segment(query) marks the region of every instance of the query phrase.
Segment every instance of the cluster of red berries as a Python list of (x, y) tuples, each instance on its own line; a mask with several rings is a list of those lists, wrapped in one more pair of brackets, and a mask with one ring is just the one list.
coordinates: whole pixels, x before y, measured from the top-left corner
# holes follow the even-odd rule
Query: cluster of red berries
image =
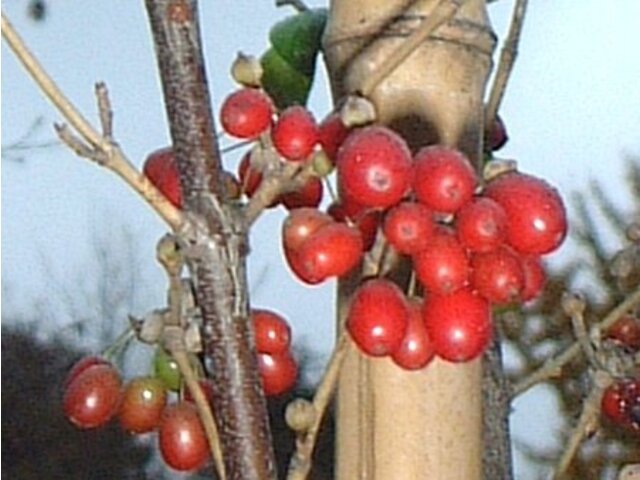
[[(601, 412), (611, 423), (624, 429), (639, 434), (640, 432), (640, 376), (637, 375), (615, 380), (605, 391), (601, 401)], [(630, 315), (625, 315), (613, 324), (605, 333), (606, 339), (612, 342), (626, 353), (634, 355), (640, 351), (640, 318)]]
[[(107, 358), (99, 356), (87, 356), (79, 360), (70, 370), (64, 383), (63, 410), (66, 417), (79, 428), (88, 429), (101, 427), (116, 417), (124, 431), (137, 435), (157, 432), (159, 451), (166, 464), (178, 471), (192, 471), (203, 467), (210, 457), (208, 442), (191, 393), (185, 386), (178, 366), (174, 359), (159, 347), (154, 355), (153, 374), (133, 378), (124, 382), (117, 368)], [(266, 395), (278, 395), (292, 388), (297, 379), (298, 367), (290, 351), (291, 336), (288, 324), (279, 314), (266, 310), (253, 310), (252, 316), (259, 362), (259, 370)], [(215, 387), (208, 379), (203, 378), (198, 382), (205, 396), (210, 402)]]

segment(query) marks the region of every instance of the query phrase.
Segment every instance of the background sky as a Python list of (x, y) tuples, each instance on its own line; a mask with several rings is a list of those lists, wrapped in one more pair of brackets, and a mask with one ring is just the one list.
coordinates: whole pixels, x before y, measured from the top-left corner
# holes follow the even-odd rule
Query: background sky
[[(519, 159), (521, 170), (545, 177), (566, 195), (585, 188), (596, 177), (609, 192), (622, 192), (625, 155), (640, 154), (640, 57), (636, 49), (640, 42), (640, 2), (636, 0), (540, 0), (531, 2), (516, 66), (501, 111), (511, 137), (502, 155)], [(137, 314), (164, 302), (164, 281), (154, 259), (155, 242), (165, 231), (164, 224), (115, 177), (59, 146), (28, 154), (21, 163), (2, 155), (2, 299), (6, 312), (27, 312), (44, 297), (56, 303), (56, 290), (81, 290), (96, 272), (91, 257), (96, 235), (119, 244), (117, 232), (124, 227), (132, 233), (140, 257)], [(94, 82), (107, 82), (115, 112), (115, 136), (131, 160), (140, 167), (148, 153), (169, 143), (158, 77), (143, 2), (70, 0), (53, 3), (46, 23), (35, 23), (26, 16), (25, 2), (5, 0), (1, 6), (44, 65), (80, 110), (95, 124)], [(263, 217), (252, 233), (253, 254), (249, 263), (253, 305), (282, 311), (292, 323), (296, 342), (303, 342), (325, 356), (333, 342), (333, 283), (311, 289), (294, 280), (282, 262), (278, 237), (283, 211), (271, 211)], [(237, 51), (260, 55), (267, 47), (267, 32), (274, 22), (291, 13), (291, 9), (276, 9), (271, 1), (241, 0), (230, 2), (201, 1), (201, 19), (206, 58), (215, 111), (234, 86), (227, 71)], [(34, 140), (54, 140), (51, 124), (61, 118), (27, 77), (3, 42), (2, 47), (2, 147), (18, 140), (39, 116), (45, 121)], [(514, 429), (516, 438), (529, 438), (544, 446), (553, 441), (553, 402), (541, 387), (515, 404)], [(330, 109), (324, 72), (320, 67), (309, 107), (321, 118)], [(489, 8), (498, 36), (505, 32), (512, 2), (501, 0)], [(559, 263), (572, 256), (570, 241), (550, 262)], [(238, 153), (228, 156), (228, 169), (235, 170)], [(623, 192), (615, 197), (620, 205), (629, 205), (629, 198)], [(42, 327), (56, 329), (71, 319), (60, 317), (57, 324)], [(518, 467), (525, 461), (517, 457)]]

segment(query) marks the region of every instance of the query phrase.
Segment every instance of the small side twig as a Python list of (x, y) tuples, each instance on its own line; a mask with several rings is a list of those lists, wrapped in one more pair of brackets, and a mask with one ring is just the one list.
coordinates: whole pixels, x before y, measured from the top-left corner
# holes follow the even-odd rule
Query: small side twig
[(485, 112), (485, 123), (487, 128), (492, 128), (495, 119), (505, 92), (507, 84), (517, 56), (521, 33), (524, 22), (528, 0), (517, 0), (516, 4), (513, 11), (510, 28), (502, 49), (498, 66), (490, 93)]
[[(569, 347), (557, 356), (550, 358), (540, 367), (525, 378), (514, 385), (513, 392), (513, 397), (520, 395), (536, 384), (551, 378), (558, 376), (563, 366), (575, 358), (581, 351), (581, 347), (579, 343), (575, 342)], [(632, 292), (619, 304), (614, 308), (598, 323), (592, 327), (591, 332), (595, 328), (604, 331), (616, 322), (620, 317), (640, 303), (640, 286)]]

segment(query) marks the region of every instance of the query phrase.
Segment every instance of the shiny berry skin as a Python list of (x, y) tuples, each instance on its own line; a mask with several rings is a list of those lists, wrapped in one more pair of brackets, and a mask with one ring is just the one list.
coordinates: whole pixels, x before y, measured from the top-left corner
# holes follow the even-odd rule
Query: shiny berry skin
[(246, 194), (249, 198), (252, 197), (255, 192), (261, 184), (263, 176), (261, 172), (251, 166), (251, 152), (247, 152), (242, 158), (238, 166), (238, 176), (242, 192)]
[(175, 160), (172, 148), (169, 147), (152, 152), (146, 159), (143, 166), (143, 173), (160, 192), (177, 208), (181, 208), (183, 201), (179, 173)]
[(182, 376), (177, 363), (163, 348), (157, 348), (153, 360), (153, 367), (155, 376), (160, 379), (168, 390), (179, 391), (182, 380)]
[(296, 384), (298, 373), (298, 366), (290, 351), (286, 351), (278, 354), (274, 354), (258, 353), (258, 367), (262, 381), (264, 392), (266, 396), (276, 396), (285, 393), (293, 388)]
[(349, 134), (349, 130), (342, 121), (339, 113), (335, 112), (327, 116), (319, 125), (319, 141), (324, 151), (331, 160), (335, 162), (337, 152), (340, 147)]
[(379, 226), (381, 225), (382, 212), (377, 210), (365, 209), (359, 209), (358, 213), (354, 213), (353, 216), (347, 216), (347, 209), (358, 209), (359, 207), (354, 208), (354, 204), (332, 203), (327, 210), (327, 213), (333, 217), (336, 221), (346, 223), (351, 223), (355, 225), (361, 233), (363, 242), (363, 251), (369, 251), (375, 242)]
[(180, 402), (166, 406), (158, 430), (158, 445), (163, 460), (170, 467), (178, 471), (194, 471), (203, 467), (209, 458), (209, 449), (208, 442), (195, 405), (189, 402)]
[(362, 284), (356, 291), (350, 304), (346, 322), (346, 328), (353, 340), (364, 353), (376, 357), (391, 355), (400, 348), (407, 332), (409, 321), (409, 307), (406, 297), (396, 284), (384, 279), (373, 279)]
[(223, 103), (220, 112), (221, 125), (226, 132), (234, 137), (246, 139), (254, 139), (268, 129), (271, 123), (273, 112), (273, 106), (271, 101), (268, 96), (258, 89), (246, 88), (237, 91), (228, 96)]
[(464, 154), (457, 150), (439, 145), (423, 147), (414, 157), (413, 189), (418, 200), (434, 211), (445, 213), (454, 213), (471, 200), (477, 184), (477, 178), (471, 164)]
[(97, 364), (87, 368), (76, 376), (66, 387), (63, 397), (63, 410), (66, 417), (79, 428), (84, 429), (97, 428), (109, 422), (117, 412), (121, 397), (121, 379), (117, 370), (110, 364)]
[(144, 433), (154, 430), (159, 424), (166, 402), (167, 397), (165, 388), (163, 382), (154, 377), (138, 377), (131, 380), (125, 385), (118, 415), (121, 427), (126, 431), (137, 434)]
[(612, 422), (618, 426), (640, 434), (640, 378), (626, 378), (628, 379), (618, 380), (607, 388), (604, 393), (601, 402), (601, 408), (602, 414)]
[(471, 258), (471, 268), (470, 285), (482, 296), (495, 305), (503, 306), (518, 302), (525, 285), (525, 276), (519, 256), (507, 247), (504, 246), (490, 252), (473, 254)]
[(422, 250), (427, 247), (435, 231), (436, 227), (432, 216), (432, 212), (425, 206), (421, 204), (413, 202), (403, 202), (391, 208), (386, 214), (383, 226), (383, 231), (389, 243), (399, 252), (405, 254), (413, 254)]
[(498, 202), (504, 209), (507, 215), (507, 242), (514, 248), (522, 253), (541, 254), (549, 253), (557, 249), (565, 238), (567, 231), (566, 211), (562, 200), (557, 191), (542, 179), (529, 175), (516, 172), (510, 172), (499, 176), (487, 184), (484, 195)]
[(468, 284), (470, 271), (469, 259), (466, 251), (451, 231), (445, 228), (439, 228), (432, 236), (428, 246), (413, 256), (414, 267), (417, 277), (428, 292), (436, 294), (447, 294), (464, 287)]
[(622, 347), (631, 352), (637, 352), (640, 348), (640, 319), (630, 315), (625, 315), (616, 321), (605, 333), (605, 337), (614, 341)]
[(110, 362), (104, 358), (100, 356), (94, 355), (90, 355), (81, 358), (72, 366), (67, 375), (63, 383), (63, 388), (65, 388), (79, 375), (87, 369), (95, 365), (110, 365)]
[(334, 222), (331, 216), (316, 209), (306, 207), (291, 210), (288, 216), (283, 223), (282, 230), (282, 242), (285, 250), (294, 251), (298, 251), (304, 242), (306, 242), (317, 230), (326, 225)]
[(455, 220), (455, 227), (458, 238), (462, 244), (472, 252), (487, 252), (493, 250), (503, 243), (506, 237), (507, 216), (503, 208), (496, 202), (490, 198), (482, 197), (477, 197), (465, 205), (457, 212)]
[(280, 315), (272, 311), (263, 309), (251, 309), (251, 318), (253, 325), (256, 351), (259, 353), (278, 354), (288, 351), (291, 343), (291, 330), (285, 319)]
[(391, 358), (395, 364), (406, 370), (415, 370), (422, 369), (431, 362), (435, 355), (435, 349), (428, 335), (422, 314), (423, 302), (418, 299), (413, 299), (409, 301), (409, 308), (408, 327), (405, 335), (398, 349), (392, 353)]
[(540, 257), (536, 255), (520, 255), (520, 261), (524, 275), (524, 285), (519, 299), (523, 302), (527, 302), (536, 299), (540, 294), (544, 288), (546, 281), (546, 274)]
[(281, 203), (289, 210), (306, 207), (318, 207), (321, 202), (323, 194), (323, 185), (322, 180), (316, 177), (311, 177), (300, 189), (283, 194), (280, 198)]
[(315, 145), (318, 141), (319, 137), (317, 124), (311, 113), (306, 108), (296, 105), (287, 108), (280, 115), (272, 130), (271, 135), (273, 144), (277, 152), (288, 161), (303, 161), (312, 153)]
[(305, 277), (313, 283), (320, 282), (330, 277), (342, 277), (359, 264), (363, 254), (363, 243), (360, 231), (356, 228), (340, 223), (333, 223), (324, 226), (312, 234), (296, 253)]
[(397, 204), (409, 189), (412, 167), (410, 153), (405, 141), (397, 134), (388, 128), (380, 126), (370, 126), (353, 131), (344, 142), (337, 155), (336, 164), (342, 188), (348, 195), (363, 206), (377, 208), (385, 208)]
[(433, 343), (436, 353), (440, 358), (452, 362), (464, 362), (472, 360), (482, 355), (488, 346), (492, 337), (492, 326), (490, 305), (486, 300), (466, 287), (449, 295), (431, 295), (426, 298), (423, 310), (423, 316), (428, 334)]

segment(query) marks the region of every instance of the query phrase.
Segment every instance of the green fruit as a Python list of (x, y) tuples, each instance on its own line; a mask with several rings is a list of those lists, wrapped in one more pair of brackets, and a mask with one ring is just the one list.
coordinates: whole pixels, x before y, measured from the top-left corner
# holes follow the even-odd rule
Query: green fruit
[(153, 362), (154, 372), (155, 376), (160, 379), (168, 390), (175, 391), (179, 391), (181, 384), (182, 376), (176, 361), (162, 348), (158, 348), (156, 351)]
[(315, 62), (317, 54), (321, 47), (321, 39), (327, 19), (327, 9), (313, 9), (289, 17), (281, 21), (272, 27), (269, 37), (272, 46), (285, 61), (299, 72), (306, 76), (313, 76), (315, 69)]
[(312, 85), (312, 77), (305, 76), (291, 66), (271, 47), (261, 58), (261, 63), (264, 70), (261, 81), (264, 89), (269, 95), (279, 110), (281, 110), (293, 105), (305, 105)]

